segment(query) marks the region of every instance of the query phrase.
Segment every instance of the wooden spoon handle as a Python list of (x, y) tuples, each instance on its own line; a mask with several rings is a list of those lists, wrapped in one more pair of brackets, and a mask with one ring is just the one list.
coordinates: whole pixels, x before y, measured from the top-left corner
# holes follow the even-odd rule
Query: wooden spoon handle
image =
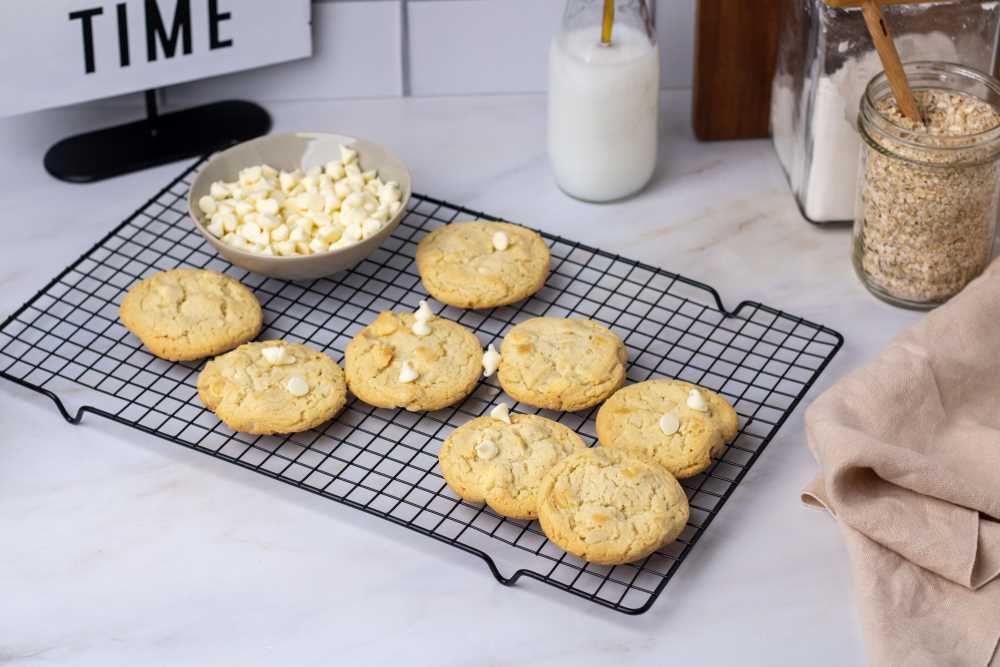
[(923, 125), (921, 113), (911, 90), (896, 48), (886, 25), (878, 0), (863, 0), (862, 5), (863, 16), (874, 43), (894, 96), (901, 110), (907, 118), (916, 123)]

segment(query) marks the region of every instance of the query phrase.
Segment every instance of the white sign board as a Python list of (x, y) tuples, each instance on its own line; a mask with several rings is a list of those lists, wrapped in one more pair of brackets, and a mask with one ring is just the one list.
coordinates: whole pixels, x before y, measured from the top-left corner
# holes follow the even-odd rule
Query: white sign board
[(310, 0), (0, 0), (0, 117), (212, 76), (311, 55)]

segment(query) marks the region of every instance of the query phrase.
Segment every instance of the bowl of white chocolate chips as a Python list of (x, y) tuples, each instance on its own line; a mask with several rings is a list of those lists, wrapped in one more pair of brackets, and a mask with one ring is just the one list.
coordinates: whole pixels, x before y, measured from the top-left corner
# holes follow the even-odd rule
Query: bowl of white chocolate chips
[(202, 169), (191, 186), (188, 199), (189, 213), (201, 233), (230, 263), (263, 275), (290, 280), (305, 280), (327, 276), (356, 265), (378, 247), (401, 221), (412, 189), (407, 167), (386, 149), (366, 140), (341, 135), (318, 133), (289, 133), (264, 136), (235, 146), (215, 155)]

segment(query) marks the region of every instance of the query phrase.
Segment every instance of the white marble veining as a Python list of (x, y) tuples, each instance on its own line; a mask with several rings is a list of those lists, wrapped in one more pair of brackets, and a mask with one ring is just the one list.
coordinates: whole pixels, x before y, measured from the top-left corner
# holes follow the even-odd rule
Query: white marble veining
[[(801, 407), (782, 429), (650, 612), (637, 618), (616, 614), (528, 580), (510, 590), (496, 583), (479, 560), (395, 526), (233, 466), (93, 417), (74, 427), (61, 421), (51, 403), (8, 382), (0, 387), (0, 665), (358, 664), (513, 665), (777, 664), (848, 665), (864, 663), (844, 549), (831, 519), (800, 507), (797, 494), (816, 470), (804, 443)], [(381, 141), (410, 163), (415, 189), (677, 271), (715, 285), (730, 305), (753, 298), (839, 329), (848, 342), (813, 393), (874, 354), (894, 333), (918, 316), (888, 307), (868, 296), (851, 272), (848, 229), (814, 227), (800, 218), (768, 142), (698, 144), (688, 129), (689, 94), (671, 92), (665, 99), (661, 166), (648, 190), (626, 202), (604, 205), (576, 203), (557, 191), (548, 172), (544, 150), (544, 97), (534, 96), (284, 103), (271, 106), (277, 129), (334, 130)], [(89, 105), (0, 121), (3, 241), (0, 245), (0, 316), (6, 316), (179, 171), (176, 164), (86, 187), (59, 183), (45, 175), (40, 158), (49, 144), (71, 132), (125, 120), (136, 111)]]

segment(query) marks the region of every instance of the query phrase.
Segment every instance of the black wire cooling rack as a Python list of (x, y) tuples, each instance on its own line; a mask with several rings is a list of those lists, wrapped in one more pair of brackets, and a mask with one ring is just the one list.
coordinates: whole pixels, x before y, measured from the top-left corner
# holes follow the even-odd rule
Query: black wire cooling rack
[[(118, 306), (129, 286), (154, 272), (187, 265), (230, 273), (254, 290), (265, 311), (262, 339), (284, 338), (321, 348), (342, 362), (345, 344), (383, 309), (413, 310), (425, 296), (412, 260), (416, 244), (428, 231), (459, 218), (494, 218), (428, 197), (414, 194), (402, 223), (380, 249), (352, 270), (310, 282), (285, 282), (248, 273), (225, 262), (196, 232), (185, 211), (186, 194), (200, 160), (67, 268), (0, 326), (0, 376), (50, 397), (67, 420), (76, 424), (89, 412), (241, 466), (361, 510), (479, 556), (503, 585), (529, 577), (621, 612), (636, 614), (648, 610), (762, 451), (843, 343), (839, 333), (758, 303), (744, 302), (727, 312), (717, 292), (707, 285), (556, 236), (544, 235), (552, 250), (552, 273), (540, 293), (517, 305), (479, 312), (436, 306), (439, 314), (474, 329), (483, 344), (497, 343), (514, 323), (540, 315), (591, 318), (618, 332), (629, 349), (629, 381), (665, 376), (683, 379), (711, 388), (732, 402), (740, 415), (741, 432), (705, 473), (683, 482), (691, 504), (690, 522), (678, 540), (640, 562), (612, 567), (589, 564), (567, 554), (547, 541), (536, 523), (502, 518), (486, 508), (461, 501), (447, 487), (437, 467), (438, 446), (457, 425), (488, 412), (503, 394), (494, 377), (483, 381), (470, 398), (454, 408), (423, 414), (373, 408), (355, 399), (326, 428), (282, 437), (262, 437), (232, 432), (201, 406), (194, 387), (200, 363), (170, 363), (149, 355), (118, 321)], [(572, 427), (591, 445), (596, 441), (593, 413), (550, 413), (515, 404), (515, 411), (539, 412)], [(74, 411), (61, 397), (84, 397), (86, 404)]]

